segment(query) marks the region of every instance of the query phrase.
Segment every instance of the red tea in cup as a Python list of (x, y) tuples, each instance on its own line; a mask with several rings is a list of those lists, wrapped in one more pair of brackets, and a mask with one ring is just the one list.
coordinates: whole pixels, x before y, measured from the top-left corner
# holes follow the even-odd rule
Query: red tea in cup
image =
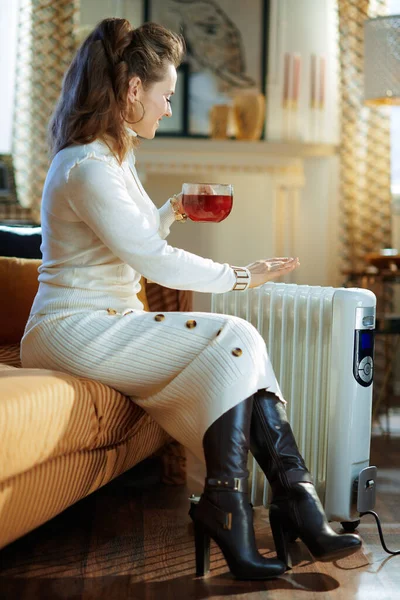
[(185, 212), (190, 219), (197, 222), (220, 222), (226, 218), (231, 212), (233, 204), (233, 186), (230, 184), (224, 184), (184, 183), (182, 190), (182, 202)]

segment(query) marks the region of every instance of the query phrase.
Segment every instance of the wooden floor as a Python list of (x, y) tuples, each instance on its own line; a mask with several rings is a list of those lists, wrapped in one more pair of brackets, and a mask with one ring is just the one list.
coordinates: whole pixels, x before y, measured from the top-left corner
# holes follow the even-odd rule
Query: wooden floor
[[(388, 600), (400, 598), (400, 556), (389, 557), (381, 548), (374, 519), (369, 516), (363, 518), (359, 531), (364, 540), (364, 550), (346, 559), (327, 564), (312, 562), (302, 542), (296, 542), (296, 559), (294, 569), (279, 578), (268, 582), (242, 582), (232, 579), (217, 546), (212, 547), (212, 571), (206, 578), (195, 578), (192, 530), (187, 514), (189, 494), (201, 492), (202, 467), (191, 457), (188, 487), (166, 487), (157, 483), (159, 465), (154, 460), (143, 463), (38, 529), (0, 551), (0, 600), (46, 599), (113, 600), (227, 599), (234, 598), (281, 600), (343, 599)], [(371, 463), (379, 467), (379, 482), (377, 512), (381, 515), (386, 543), (390, 549), (400, 549), (400, 434), (390, 438), (373, 437)], [(265, 508), (256, 510), (255, 522), (259, 548), (267, 557), (275, 555)], [(334, 524), (335, 529), (340, 530), (340, 525)]]

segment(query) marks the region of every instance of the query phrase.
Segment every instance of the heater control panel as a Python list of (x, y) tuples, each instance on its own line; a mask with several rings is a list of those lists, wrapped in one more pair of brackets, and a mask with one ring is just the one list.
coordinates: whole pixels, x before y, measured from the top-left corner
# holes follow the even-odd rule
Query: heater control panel
[(374, 347), (375, 319), (375, 307), (356, 308), (356, 325), (354, 337), (354, 355), (353, 374), (358, 383), (364, 387), (369, 387), (372, 383), (373, 379), (374, 359), (373, 361)]

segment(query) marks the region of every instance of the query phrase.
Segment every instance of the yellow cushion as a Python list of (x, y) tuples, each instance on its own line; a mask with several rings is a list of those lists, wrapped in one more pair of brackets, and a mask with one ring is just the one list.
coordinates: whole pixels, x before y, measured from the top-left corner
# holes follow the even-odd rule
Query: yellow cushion
[[(25, 325), (28, 318), (32, 303), (38, 287), (38, 274), (37, 270), (41, 263), (41, 259), (27, 259), (11, 257), (0, 257), (0, 344), (11, 344), (18, 343), (22, 337)], [(143, 302), (145, 310), (149, 310), (146, 296), (145, 283), (144, 277), (141, 281), (142, 289), (138, 295), (139, 299)]]
[[(0, 506), (1, 510), (0, 549), (61, 512), (71, 505), (94, 491), (156, 451), (171, 438), (154, 421), (149, 418), (129, 440), (120, 444), (87, 452), (76, 451), (44, 462), (34, 468), (0, 483)], [(56, 597), (51, 594), (42, 594), (42, 597)], [(21, 594), (15, 593), (14, 598), (22, 598)], [(110, 503), (110, 511), (114, 507)], [(1, 577), (3, 586), (5, 580)], [(40, 572), (35, 575), (40, 577)]]
[(54, 371), (42, 369), (0, 369), (0, 437), (1, 443), (0, 482), (26, 471), (47, 460), (78, 451), (84, 451), (113, 446), (129, 439), (150, 417), (139, 407), (125, 396), (113, 389), (99, 382)]

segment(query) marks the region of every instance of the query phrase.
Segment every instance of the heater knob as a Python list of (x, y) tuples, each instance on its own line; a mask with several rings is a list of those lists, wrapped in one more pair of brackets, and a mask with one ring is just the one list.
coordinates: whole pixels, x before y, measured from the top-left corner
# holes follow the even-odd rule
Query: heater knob
[(363, 381), (367, 382), (371, 381), (373, 374), (373, 360), (372, 358), (368, 356), (369, 357), (364, 357), (359, 364), (359, 370), (358, 368), (359, 376)]

